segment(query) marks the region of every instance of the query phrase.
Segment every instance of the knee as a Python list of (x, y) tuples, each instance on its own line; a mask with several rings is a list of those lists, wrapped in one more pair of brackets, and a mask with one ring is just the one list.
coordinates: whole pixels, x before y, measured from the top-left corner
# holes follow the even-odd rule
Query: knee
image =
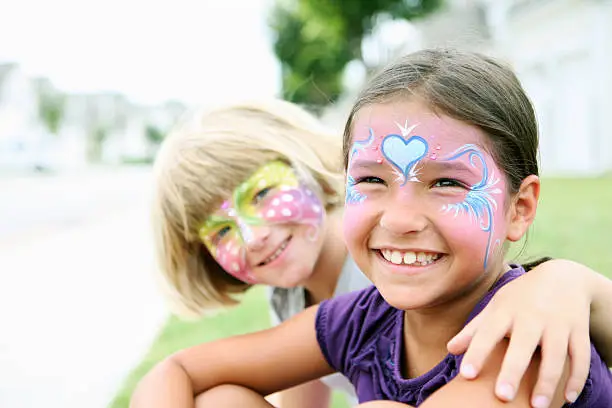
[(227, 407), (243, 407), (245, 406), (252, 407), (273, 408), (261, 395), (247, 388), (235, 385), (226, 384), (211, 389), (198, 395), (195, 400), (195, 408)]

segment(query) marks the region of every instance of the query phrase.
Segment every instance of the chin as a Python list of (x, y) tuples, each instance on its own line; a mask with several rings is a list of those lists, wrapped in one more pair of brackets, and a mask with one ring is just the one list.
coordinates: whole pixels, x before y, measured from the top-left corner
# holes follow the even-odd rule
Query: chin
[(380, 285), (376, 285), (381, 295), (389, 305), (397, 309), (404, 310), (422, 309), (436, 304), (438, 300), (437, 296), (436, 296), (423, 288), (405, 285), (405, 286), (394, 284), (382, 284)]

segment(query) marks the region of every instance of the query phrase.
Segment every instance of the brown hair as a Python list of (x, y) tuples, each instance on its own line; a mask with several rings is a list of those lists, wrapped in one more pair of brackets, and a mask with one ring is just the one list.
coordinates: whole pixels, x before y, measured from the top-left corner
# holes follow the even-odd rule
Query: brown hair
[(374, 77), (360, 94), (350, 113), (344, 132), (343, 151), (345, 169), (348, 164), (348, 156), (351, 145), (351, 137), (354, 118), (363, 107), (374, 104), (387, 102), (397, 97), (414, 95), (423, 99), (432, 109), (480, 128), (488, 135), (492, 155), (507, 177), (510, 193), (517, 192), (524, 178), (532, 174), (538, 175), (538, 129), (534, 109), (515, 74), (509, 68), (489, 57), (477, 53), (450, 49), (430, 49), (409, 54), (386, 67)]
[(179, 125), (164, 142), (155, 163), (155, 192), (153, 206), (153, 226), (159, 264), (168, 294), (175, 311), (184, 315), (198, 315), (209, 309), (238, 303), (235, 295), (243, 292), (250, 286), (226, 273), (216, 262), (201, 241), (198, 231), (212, 210), (259, 167), (272, 160), (281, 159), (291, 164), (317, 188), (328, 210), (342, 203), (343, 181), (340, 157), (341, 148), (339, 135), (334, 135), (322, 127), (317, 119), (295, 105), (278, 100), (237, 104), (194, 115)]

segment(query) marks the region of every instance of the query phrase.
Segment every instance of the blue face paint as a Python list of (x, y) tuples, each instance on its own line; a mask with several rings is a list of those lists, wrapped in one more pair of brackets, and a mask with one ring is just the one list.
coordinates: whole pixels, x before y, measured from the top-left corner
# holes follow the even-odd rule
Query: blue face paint
[(348, 204), (360, 204), (364, 202), (367, 197), (365, 194), (363, 194), (356, 189), (356, 183), (353, 177), (349, 175), (347, 178), (346, 196), (345, 203)]
[(393, 167), (399, 171), (403, 178), (403, 185), (409, 181), (419, 181), (416, 178), (416, 165), (426, 156), (428, 149), (428, 145), (426, 140), (419, 136), (413, 136), (406, 141), (404, 137), (396, 134), (388, 134), (383, 140), (381, 146), (381, 150), (384, 157)]
[[(492, 194), (500, 194), (501, 190), (496, 187), (499, 181), (492, 172), (490, 176), (483, 153), (474, 145), (469, 144), (461, 147), (447, 157), (440, 160), (445, 161), (449, 161), (456, 160), (463, 156), (467, 155), (469, 162), (472, 167), (477, 167), (475, 160), (479, 161), (482, 167), (482, 176), (479, 182), (471, 186), (463, 202), (449, 204), (442, 207), (445, 212), (454, 212), (455, 217), (460, 214), (468, 215), (470, 218), (479, 223), (480, 229), (488, 234), (484, 265), (485, 269), (487, 267), (489, 254), (491, 246), (493, 223), (493, 212), (497, 207), (497, 203)], [(495, 243), (499, 243), (498, 239)]]

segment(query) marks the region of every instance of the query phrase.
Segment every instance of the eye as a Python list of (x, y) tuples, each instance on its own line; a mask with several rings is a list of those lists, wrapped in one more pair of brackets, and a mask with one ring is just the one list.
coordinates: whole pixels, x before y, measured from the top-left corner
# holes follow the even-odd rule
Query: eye
[(252, 199), (253, 204), (257, 204), (261, 202), (267, 195), (272, 189), (272, 187), (267, 187), (260, 190), (254, 195), (253, 200)]
[(372, 176), (366, 176), (364, 177), (360, 177), (355, 180), (353, 184), (358, 184), (362, 183), (371, 184), (385, 184), (384, 180), (378, 177)]
[(217, 243), (223, 239), (223, 237), (229, 233), (231, 229), (229, 226), (224, 226), (213, 236), (212, 241), (215, 243)]
[(457, 187), (462, 188), (466, 188), (465, 184), (457, 180), (449, 178), (443, 178), (436, 180), (432, 185), (432, 187), (440, 188)]

